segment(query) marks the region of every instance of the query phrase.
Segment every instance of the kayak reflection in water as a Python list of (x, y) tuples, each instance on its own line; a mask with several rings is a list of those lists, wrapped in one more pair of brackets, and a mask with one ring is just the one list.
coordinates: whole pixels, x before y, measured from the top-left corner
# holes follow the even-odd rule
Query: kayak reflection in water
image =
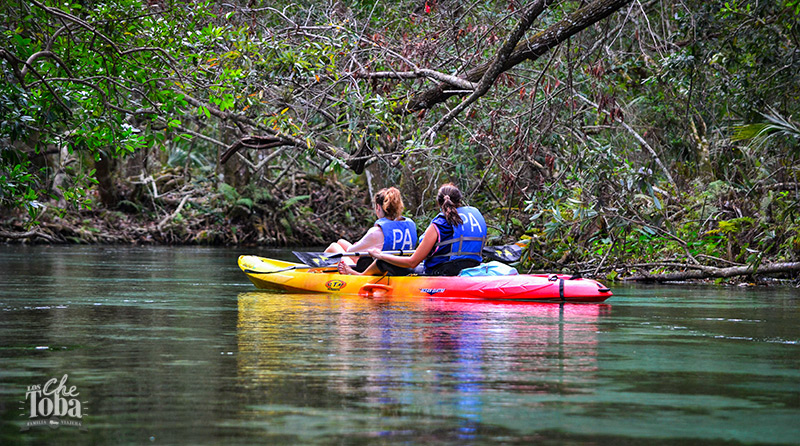
[(484, 217), (476, 208), (462, 205), (462, 195), (459, 189), (450, 182), (440, 187), (437, 196), (437, 202), (441, 211), (426, 230), (419, 245), (410, 257), (387, 254), (376, 248), (369, 248), (370, 256), (376, 260), (363, 272), (357, 271), (344, 262), (340, 262), (338, 266), (340, 274), (380, 275), (387, 272), (391, 275), (396, 275), (391, 270), (392, 265), (407, 270), (412, 270), (425, 260), (422, 270), (423, 275), (442, 276), (456, 276), (463, 269), (479, 265), (482, 259), (481, 253), (486, 237), (487, 229)]
[[(417, 246), (417, 235), (416, 224), (410, 219), (402, 216), (404, 206), (400, 192), (396, 187), (383, 188), (375, 194), (373, 201), (373, 209), (378, 219), (360, 240), (354, 243), (341, 239), (327, 247), (325, 253), (337, 253), (365, 251), (372, 249), (388, 251), (400, 250), (411, 251)], [(375, 261), (370, 257), (361, 257), (356, 264), (351, 257), (343, 257), (341, 264), (345, 265), (354, 272), (362, 272), (371, 267)], [(391, 275), (406, 275), (411, 272), (405, 269), (389, 265), (388, 270)]]

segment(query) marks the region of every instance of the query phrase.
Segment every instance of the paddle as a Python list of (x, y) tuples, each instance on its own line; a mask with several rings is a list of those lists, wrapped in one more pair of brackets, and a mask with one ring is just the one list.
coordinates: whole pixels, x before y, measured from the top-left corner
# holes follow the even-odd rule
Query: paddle
[[(312, 267), (322, 267), (331, 266), (337, 263), (343, 257), (356, 257), (369, 256), (368, 252), (347, 252), (341, 253), (301, 252), (293, 251), (293, 254), (302, 262)], [(511, 263), (516, 262), (520, 260), (523, 248), (515, 243), (510, 245), (494, 246), (488, 246), (483, 248), (483, 256), (491, 260), (497, 260), (502, 262)], [(414, 251), (384, 251), (385, 253), (399, 255), (410, 255)]]
[[(302, 262), (313, 267), (322, 267), (334, 265), (343, 257), (356, 257), (369, 256), (369, 253), (365, 252), (323, 253), (325, 252), (299, 252), (293, 251), (293, 254)], [(384, 253), (398, 255), (410, 255), (413, 251), (401, 251), (384, 251)]]
[[(274, 270), (263, 271), (247, 269), (242, 270), (246, 273), (251, 274), (267, 274), (283, 272), (292, 270), (301, 269), (306, 269), (317, 268), (316, 266), (302, 265), (294, 265), (292, 266)], [(330, 272), (334, 272), (337, 270), (330, 270)], [(326, 269), (325, 272), (329, 272)]]
[(483, 248), (482, 253), (485, 257), (491, 260), (496, 260), (507, 263), (511, 263), (519, 261), (521, 257), (523, 249), (522, 247), (516, 244), (509, 244), (511, 245), (493, 246), (488, 246)]
[[(299, 258), (306, 265), (295, 265), (274, 270), (264, 271), (245, 269), (243, 272), (253, 274), (267, 274), (276, 273), (300, 269), (320, 268), (334, 265), (343, 257), (355, 257), (368, 256), (368, 252), (323, 253), (317, 252), (299, 252), (293, 251), (293, 254)], [(508, 263), (512, 263), (518, 261), (521, 257), (523, 247), (516, 244), (509, 245), (483, 247), (483, 255), (492, 260), (497, 260)], [(398, 255), (409, 255), (414, 251), (385, 251), (386, 253)]]

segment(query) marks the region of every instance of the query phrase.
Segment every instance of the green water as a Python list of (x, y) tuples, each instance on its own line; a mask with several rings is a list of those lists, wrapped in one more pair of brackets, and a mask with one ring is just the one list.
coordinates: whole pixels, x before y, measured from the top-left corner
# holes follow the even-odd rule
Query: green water
[[(602, 305), (521, 305), (463, 304), (271, 293), (256, 290), (235, 265), (241, 250), (197, 248), (43, 247), (0, 246), (0, 444), (530, 444), (557, 445), (800, 444), (800, 289), (788, 287), (731, 288), (713, 287), (614, 287), (615, 296)], [(35, 426), (23, 432), (31, 411), (26, 389), (65, 375), (80, 397), (82, 418), (60, 417), (81, 422), (83, 428)], [(251, 253), (288, 259), (286, 252), (246, 250)]]

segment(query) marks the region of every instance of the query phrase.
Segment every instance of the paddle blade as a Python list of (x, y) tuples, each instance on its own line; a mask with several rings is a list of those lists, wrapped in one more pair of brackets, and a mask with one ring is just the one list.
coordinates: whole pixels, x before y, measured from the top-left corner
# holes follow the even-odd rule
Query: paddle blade
[(293, 254), (302, 262), (307, 265), (314, 267), (324, 267), (334, 265), (338, 262), (341, 257), (341, 254), (324, 253), (314, 252), (299, 252), (293, 251)]
[(496, 246), (488, 246), (483, 248), (483, 256), (491, 260), (495, 260), (507, 263), (511, 263), (519, 261), (521, 257), (523, 248), (515, 244), (510, 245)]

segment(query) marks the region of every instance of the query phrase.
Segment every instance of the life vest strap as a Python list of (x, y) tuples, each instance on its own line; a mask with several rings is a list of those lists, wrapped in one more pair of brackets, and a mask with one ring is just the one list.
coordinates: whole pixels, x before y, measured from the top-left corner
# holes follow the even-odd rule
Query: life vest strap
[[(473, 241), (481, 241), (481, 250), (478, 252), (481, 252), (486, 240), (486, 237), (458, 237), (442, 242), (436, 243), (435, 249), (445, 246), (454, 244), (459, 243), (459, 250), (455, 252), (451, 250), (451, 252), (442, 254), (435, 254), (430, 257), (449, 257), (453, 256), (462, 255), (466, 253), (462, 251), (463, 247), (463, 243), (459, 242)], [(467, 252), (466, 254), (472, 254), (476, 254), (473, 252)]]

